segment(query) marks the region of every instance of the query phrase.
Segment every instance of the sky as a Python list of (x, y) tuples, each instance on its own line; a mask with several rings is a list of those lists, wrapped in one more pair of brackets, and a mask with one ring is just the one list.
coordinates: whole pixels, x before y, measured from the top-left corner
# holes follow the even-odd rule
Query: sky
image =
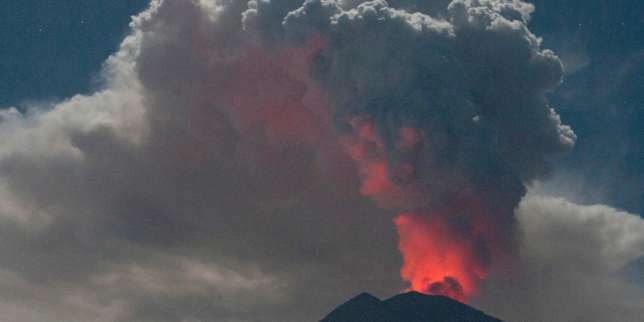
[(97, 76), (105, 59), (118, 48), (119, 43), (127, 33), (130, 17), (145, 8), (147, 1), (138, 0), (116, 1), (82, 1), (48, 2), (29, 0), (25, 1), (6, 1), (1, 12), (0, 26), (1, 52), (2, 62), (0, 66), (0, 106), (18, 105), (27, 101), (57, 101), (81, 93), (90, 93), (96, 86)]
[(553, 103), (561, 106), (561, 114), (585, 139), (579, 141), (575, 152), (569, 155), (563, 165), (577, 183), (568, 183), (569, 189), (576, 190), (580, 202), (604, 202), (638, 213), (643, 213), (642, 160), (642, 132), (639, 124), (642, 119), (642, 70), (644, 41), (641, 36), (644, 26), (641, 10), (642, 3), (635, 1), (592, 1), (588, 2), (570, 1), (535, 1), (537, 8), (533, 28), (543, 36), (546, 45), (557, 50), (571, 67), (567, 77), (558, 92), (553, 95)]
[(129, 1), (13, 1), (0, 9), (0, 299), (0, 322), (241, 321), (316, 321), (348, 298), (365, 291), (384, 298), (408, 288), (451, 296), (510, 321), (634, 321), (644, 313), (644, 162), (642, 121), (644, 117), (644, 4), (635, 0), (544, 0), (328, 1), (133, 0)]

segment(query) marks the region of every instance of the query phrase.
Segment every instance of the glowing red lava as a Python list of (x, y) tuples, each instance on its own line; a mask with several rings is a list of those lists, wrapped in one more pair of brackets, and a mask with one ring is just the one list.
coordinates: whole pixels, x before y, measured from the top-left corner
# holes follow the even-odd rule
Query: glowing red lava
[(395, 222), (400, 237), (399, 248), (403, 255), (404, 265), (401, 270), (401, 275), (403, 279), (410, 282), (410, 289), (424, 293), (445, 295), (463, 302), (475, 294), (477, 285), (486, 275), (485, 269), (476, 259), (476, 245), (467, 239), (455, 238), (453, 229), (445, 222), (443, 216), (420, 217), (410, 213), (405, 213), (396, 218)]

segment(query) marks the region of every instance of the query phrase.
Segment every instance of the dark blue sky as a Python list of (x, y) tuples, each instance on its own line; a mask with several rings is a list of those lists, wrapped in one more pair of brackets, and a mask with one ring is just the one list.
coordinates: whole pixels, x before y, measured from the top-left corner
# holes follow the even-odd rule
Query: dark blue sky
[(644, 209), (644, 0), (534, 0), (537, 9), (530, 29), (544, 38), (545, 47), (553, 48), (571, 68), (559, 90), (552, 95), (552, 103), (557, 108), (565, 122), (572, 125), (579, 138), (575, 151), (564, 159), (560, 166), (568, 177), (556, 184), (572, 185), (562, 190), (575, 190), (576, 196), (568, 196), (584, 203), (607, 202), (617, 207), (642, 214)]
[(136, 13), (146, 6), (148, 0), (67, 0), (63, 1), (41, 0), (6, 0), (0, 6), (0, 106), (18, 105), (26, 100), (42, 100), (61, 99), (79, 93), (86, 93), (91, 89), (95, 77), (106, 57), (115, 50), (127, 31), (130, 16)]
[[(554, 49), (568, 65), (569, 72), (564, 83), (557, 92), (552, 94), (553, 105), (559, 110), (565, 122), (571, 124), (580, 138), (574, 152), (560, 160), (557, 174), (566, 173), (566, 178), (556, 182), (560, 190), (569, 192), (568, 197), (583, 203), (605, 202), (633, 212), (644, 213), (644, 75), (644, 0), (533, 0), (537, 8), (530, 27), (535, 33), (544, 37), (545, 46)], [(59, 100), (78, 93), (88, 93), (96, 84), (96, 76), (105, 58), (114, 51), (127, 31), (130, 16), (144, 8), (148, 0), (73, 0), (61, 1), (23, 0), (2, 4), (0, 13), (0, 106), (19, 106), (25, 102)]]

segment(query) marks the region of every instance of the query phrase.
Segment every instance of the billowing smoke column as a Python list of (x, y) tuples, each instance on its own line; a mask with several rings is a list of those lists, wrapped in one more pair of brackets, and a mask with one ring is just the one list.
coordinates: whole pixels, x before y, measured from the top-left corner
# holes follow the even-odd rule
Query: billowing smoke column
[[(323, 0), (297, 1), (249, 1), (243, 15), (243, 28), (236, 42), (221, 53), (222, 66), (231, 66), (235, 76), (216, 85), (236, 127), (243, 133), (250, 129), (265, 129), (262, 135), (282, 146), (310, 146), (329, 145), (328, 140), (334, 136), (356, 165), (361, 181), (360, 191), (380, 206), (400, 213), (394, 221), (400, 236), (399, 247), (405, 263), (400, 273), (413, 290), (435, 294), (444, 294), (463, 301), (476, 294), (477, 286), (492, 270), (508, 268), (511, 264), (516, 243), (514, 211), (525, 192), (525, 183), (548, 173), (547, 155), (566, 151), (574, 145), (575, 136), (548, 104), (545, 95), (561, 81), (563, 65), (553, 52), (540, 49), (540, 40), (526, 28), (533, 7), (519, 0), (455, 0), (432, 15), (412, 11), (423, 6), (404, 1), (399, 8), (382, 0), (359, 2)], [(335, 135), (327, 133), (326, 128), (335, 128)], [(318, 152), (320, 161), (330, 158)]]

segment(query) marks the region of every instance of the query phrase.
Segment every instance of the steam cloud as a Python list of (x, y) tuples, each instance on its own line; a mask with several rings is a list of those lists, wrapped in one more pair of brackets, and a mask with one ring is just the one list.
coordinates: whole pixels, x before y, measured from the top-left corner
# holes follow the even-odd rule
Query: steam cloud
[[(599, 218), (607, 223), (588, 230), (588, 239), (609, 250), (583, 263), (588, 269), (584, 276), (604, 286), (596, 299), (626, 303), (637, 291), (615, 296), (622, 279), (614, 274), (621, 266), (644, 254), (643, 225), (639, 218), (607, 208), (588, 208), (528, 195), (520, 205), (528, 184), (550, 172), (546, 156), (570, 150), (577, 138), (548, 104), (545, 95), (561, 81), (563, 66), (555, 54), (540, 47), (540, 40), (526, 28), (533, 6), (518, 0), (391, 1), (268, 1), (169, 0), (152, 2), (149, 9), (132, 19), (131, 33), (104, 66), (105, 86), (90, 96), (77, 96), (46, 109), (35, 107), (25, 112), (7, 108), (0, 113), (1, 285), (10, 292), (1, 294), (14, 321), (208, 321), (307, 321), (319, 317), (350, 294), (365, 290), (384, 295), (407, 287), (476, 302), (512, 318), (532, 311), (534, 299), (520, 293), (525, 302), (508, 312), (500, 301), (541, 283), (567, 282), (570, 292), (585, 291), (572, 269), (549, 275), (529, 269), (533, 261), (571, 267), (566, 256), (543, 257), (544, 233), (551, 226), (585, 235), (581, 221)], [(566, 315), (548, 317), (552, 321), (568, 321), (586, 314), (582, 304), (567, 306)], [(607, 309), (634, 318), (641, 304)], [(498, 274), (510, 270), (520, 283), (499, 281)], [(540, 290), (546, 295), (558, 292), (554, 287)], [(571, 250), (584, 250), (582, 239)], [(409, 285), (399, 282), (398, 271)], [(608, 236), (602, 227), (612, 227)]]

